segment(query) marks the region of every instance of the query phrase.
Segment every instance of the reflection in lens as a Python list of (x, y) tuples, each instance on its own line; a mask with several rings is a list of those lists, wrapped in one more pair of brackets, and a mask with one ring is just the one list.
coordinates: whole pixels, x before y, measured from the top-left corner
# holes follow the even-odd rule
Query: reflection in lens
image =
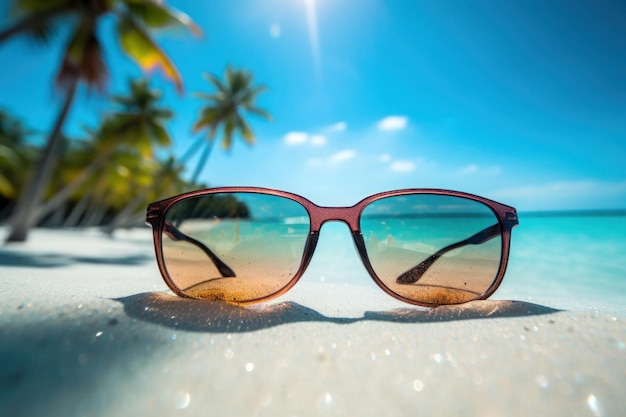
[(491, 287), (499, 271), (502, 249), (501, 227), (497, 218), (490, 208), (482, 203), (461, 197), (429, 194), (414, 194), (389, 197), (374, 201), (365, 208), (361, 216), (361, 227), (370, 264), (383, 285), (399, 296), (422, 303), (439, 305), (461, 303), (478, 298)]
[(163, 236), (163, 257), (168, 276), (177, 288), (190, 297), (231, 302), (245, 302), (273, 295), (289, 284), (299, 269), (309, 231), (309, 216), (305, 208), (296, 202), (286, 198), (272, 195), (241, 192), (212, 194), (186, 199), (176, 203), (166, 212)]

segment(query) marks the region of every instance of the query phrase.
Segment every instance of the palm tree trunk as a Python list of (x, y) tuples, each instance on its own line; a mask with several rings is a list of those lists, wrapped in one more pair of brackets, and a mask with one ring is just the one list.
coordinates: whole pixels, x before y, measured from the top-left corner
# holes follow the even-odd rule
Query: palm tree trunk
[(45, 218), (44, 223), (47, 227), (51, 227), (56, 228), (61, 227), (66, 216), (66, 206), (62, 206), (55, 210), (49, 218)]
[(104, 196), (100, 197), (96, 194), (92, 194), (89, 203), (89, 207), (87, 211), (86, 209), (85, 215), (80, 225), (83, 227), (98, 227), (106, 214), (108, 207), (106, 203), (109, 199), (108, 197), (110, 193), (105, 192)]
[(101, 224), (107, 213), (107, 208), (105, 204), (99, 204), (90, 214), (90, 216), (86, 219), (85, 226), (88, 227), (99, 227)]
[(94, 217), (94, 213), (99, 205), (96, 198), (94, 194), (90, 193), (88, 198), (84, 212), (82, 217), (76, 226), (79, 227), (88, 227), (92, 218)]
[(66, 120), (77, 89), (79, 79), (76, 74), (69, 84), (64, 103), (62, 107), (46, 145), (39, 159), (38, 163), (34, 166), (34, 171), (22, 192), (16, 204), (11, 221), (11, 231), (6, 240), (8, 242), (22, 242), (26, 241), (29, 231), (33, 225), (33, 214), (40, 204), (51, 176), (59, 158), (59, 152), (60, 146), (63, 140), (62, 131), (65, 120)]
[[(112, 147), (102, 152), (75, 178), (61, 189), (56, 192), (54, 196), (39, 206), (33, 214), (32, 223), (36, 224), (37, 222), (68, 201), (69, 198), (108, 162), (116, 148)], [(130, 127), (136, 122), (130, 121), (121, 126), (123, 130)]]
[(118, 228), (127, 224), (129, 217), (136, 217), (133, 215), (145, 200), (148, 193), (151, 189), (151, 187), (146, 187), (127, 205), (114, 217), (106, 227), (105, 230), (107, 234), (111, 234)]
[(205, 148), (197, 164), (190, 182), (195, 186), (197, 184), (197, 180), (202, 170), (206, 164), (209, 157), (211, 153), (215, 140), (211, 139)]
[(112, 152), (100, 153), (97, 158), (94, 160), (69, 183), (59, 191), (55, 192), (54, 196), (42, 204), (34, 211), (32, 221), (35, 225), (40, 220), (67, 202), (70, 197), (77, 191), (100, 169), (105, 165)]
[(63, 227), (74, 227), (78, 225), (83, 215), (86, 210), (90, 197), (90, 193), (85, 193), (73, 207), (63, 223)]
[(185, 152), (178, 160), (180, 164), (184, 165), (190, 157), (194, 154), (195, 154), (198, 149), (204, 142), (204, 137), (199, 137)]
[(138, 195), (116, 215), (109, 223), (105, 228), (105, 232), (108, 234), (112, 234), (115, 230), (127, 224), (128, 219), (131, 217), (135, 217), (133, 215), (139, 207), (142, 202), (144, 202), (147, 192), (143, 192)]

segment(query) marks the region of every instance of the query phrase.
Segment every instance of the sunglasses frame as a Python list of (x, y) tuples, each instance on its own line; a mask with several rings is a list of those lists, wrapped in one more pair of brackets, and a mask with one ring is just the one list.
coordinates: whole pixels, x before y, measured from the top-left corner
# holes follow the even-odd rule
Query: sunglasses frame
[(301, 278), (312, 259), (318, 241), (321, 228), (327, 221), (339, 221), (347, 224), (352, 234), (357, 251), (369, 275), (381, 289), (394, 298), (410, 304), (426, 307), (435, 307), (441, 304), (424, 303), (404, 297), (390, 290), (376, 274), (367, 255), (366, 246), (360, 228), (360, 218), (363, 211), (370, 203), (384, 198), (397, 196), (423, 194), (450, 196), (476, 201), (489, 207), (496, 217), (501, 227), (501, 257), (498, 272), (491, 286), (476, 299), (483, 300), (489, 297), (497, 290), (503, 279), (507, 268), (512, 228), (518, 225), (518, 216), (515, 208), (473, 194), (451, 190), (423, 188), (403, 189), (378, 193), (365, 198), (350, 207), (334, 207), (320, 206), (301, 196), (293, 193), (269, 188), (255, 187), (219, 187), (192, 191), (149, 204), (146, 215), (146, 224), (152, 227), (154, 244), (158, 267), (166, 284), (173, 292), (182, 297), (193, 298), (181, 291), (171, 279), (165, 266), (162, 242), (165, 225), (165, 215), (171, 206), (183, 200), (219, 193), (246, 193), (261, 194), (282, 197), (296, 202), (303, 206), (308, 213), (310, 220), (309, 234), (304, 249), (299, 269), (287, 284), (275, 293), (256, 299), (234, 302), (239, 305), (247, 305), (271, 300), (288, 292)]

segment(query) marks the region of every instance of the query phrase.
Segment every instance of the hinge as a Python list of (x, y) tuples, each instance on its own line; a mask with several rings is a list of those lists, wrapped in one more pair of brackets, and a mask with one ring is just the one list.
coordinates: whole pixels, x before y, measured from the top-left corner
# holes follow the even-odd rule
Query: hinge
[(504, 220), (512, 226), (514, 226), (518, 224), (518, 217), (516, 212), (506, 212), (505, 215)]
[(158, 207), (148, 206), (148, 208), (146, 214), (146, 223), (152, 225), (157, 220), (161, 217), (161, 211), (160, 207)]

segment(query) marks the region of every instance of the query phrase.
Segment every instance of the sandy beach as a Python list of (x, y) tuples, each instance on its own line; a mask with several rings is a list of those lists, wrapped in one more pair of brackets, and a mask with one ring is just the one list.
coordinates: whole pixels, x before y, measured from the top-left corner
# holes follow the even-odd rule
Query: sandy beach
[(344, 415), (617, 416), (626, 414), (626, 316), (623, 309), (596, 309), (569, 301), (525, 297), (506, 286), (491, 300), (429, 310), (412, 307), (390, 298), (375, 286), (367, 274), (351, 257), (345, 264), (364, 284), (343, 280), (344, 271), (327, 258), (333, 251), (319, 252), (306, 275), (291, 291), (273, 302), (247, 307), (177, 298), (166, 289), (154, 261), (150, 230), (123, 231), (110, 238), (95, 231), (34, 231), (27, 245), (0, 246), (0, 416), (122, 416), (157, 415), (280, 416)]

